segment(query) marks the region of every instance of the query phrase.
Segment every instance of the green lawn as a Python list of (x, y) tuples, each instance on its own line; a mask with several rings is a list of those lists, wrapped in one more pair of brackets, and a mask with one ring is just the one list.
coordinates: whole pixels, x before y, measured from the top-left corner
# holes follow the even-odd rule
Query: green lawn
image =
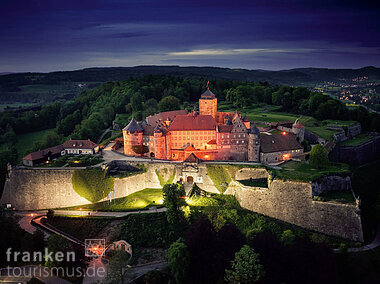
[(282, 165), (282, 170), (273, 170), (275, 176), (281, 179), (286, 180), (293, 180), (309, 182), (309, 181), (313, 181), (324, 175), (329, 174), (346, 174), (350, 173), (349, 166), (345, 164), (341, 163), (332, 163), (327, 167), (323, 169), (318, 169), (314, 168), (306, 162), (301, 162), (291, 161)]
[[(18, 154), (18, 161), (21, 162), (22, 158), (23, 157), (27, 154), (29, 149), (32, 147), (35, 142), (39, 141), (43, 141), (44, 136), (49, 133), (54, 131), (54, 129), (48, 129), (46, 130), (38, 131), (20, 135), (17, 136), (18, 141), (16, 142), (15, 147), (17, 148)], [(0, 144), (0, 150), (6, 149), (5, 148), (5, 144)]]
[(75, 209), (79, 210), (79, 208), (87, 210), (113, 211), (124, 211), (137, 210), (144, 209), (150, 206), (161, 206), (163, 197), (161, 188), (149, 188), (136, 192), (125, 197), (114, 199), (110, 205), (109, 201), (94, 203), (94, 204), (64, 208), (70, 210)]
[(351, 139), (344, 141), (340, 143), (339, 144), (339, 145), (344, 146), (357, 146), (372, 139), (373, 137), (364, 133), (361, 134)]

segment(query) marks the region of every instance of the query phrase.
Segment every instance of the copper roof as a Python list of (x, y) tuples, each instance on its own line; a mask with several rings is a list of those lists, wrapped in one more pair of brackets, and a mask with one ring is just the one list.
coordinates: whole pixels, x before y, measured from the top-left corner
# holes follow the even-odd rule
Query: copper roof
[(260, 137), (261, 151), (264, 153), (276, 152), (294, 150), (299, 149), (303, 149), (302, 145), (296, 140), (296, 136), (294, 134), (290, 133), (286, 133), (285, 135), (281, 134), (274, 134), (262, 133)]
[(131, 121), (129, 123), (124, 129), (123, 127), (123, 130), (131, 132), (138, 132), (143, 130), (142, 128), (133, 117)]
[(93, 149), (98, 145), (90, 140), (69, 140), (62, 144), (62, 145), (65, 149), (69, 148), (80, 149)]
[(195, 116), (189, 115), (177, 115), (173, 122), (172, 123), (169, 127), (169, 131), (176, 131), (197, 130), (215, 130), (216, 128), (216, 123), (214, 118), (210, 115), (199, 115)]
[(156, 125), (160, 124), (160, 120), (163, 121), (168, 119), (169, 118), (170, 120), (174, 120), (177, 115), (185, 115), (187, 114), (187, 110), (175, 110), (173, 111), (163, 112), (155, 114), (146, 118), (147, 124), (153, 126), (158, 126)]
[(62, 145), (58, 145), (56, 146), (55, 146), (45, 149), (30, 153), (24, 157), (23, 156), (23, 160), (31, 160), (31, 161), (43, 159), (49, 155), (50, 152), (50, 155), (56, 155), (60, 153), (64, 150), (64, 147)]

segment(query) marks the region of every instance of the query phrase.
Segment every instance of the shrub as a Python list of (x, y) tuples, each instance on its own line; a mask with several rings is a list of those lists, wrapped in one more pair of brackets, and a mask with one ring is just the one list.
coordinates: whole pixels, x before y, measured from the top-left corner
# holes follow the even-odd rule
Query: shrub
[(310, 165), (311, 165), (316, 168), (320, 169), (328, 166), (329, 165), (329, 161), (328, 154), (325, 148), (322, 146), (318, 144), (313, 147), (310, 153)]

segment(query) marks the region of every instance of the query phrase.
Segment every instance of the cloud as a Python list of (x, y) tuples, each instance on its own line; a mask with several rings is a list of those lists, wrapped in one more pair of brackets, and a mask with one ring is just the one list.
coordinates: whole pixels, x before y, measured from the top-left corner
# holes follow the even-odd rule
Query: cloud
[[(266, 53), (280, 53), (293, 52), (296, 50), (290, 49), (286, 49), (264, 48), (257, 48), (253, 49), (249, 48), (241, 48), (239, 49), (196, 49), (188, 51), (171, 52), (167, 53), (167, 55), (174, 56), (209, 56), (232, 55), (255, 54)], [(309, 51), (310, 50), (302, 49), (298, 49), (297, 52), (304, 51), (302, 52)]]

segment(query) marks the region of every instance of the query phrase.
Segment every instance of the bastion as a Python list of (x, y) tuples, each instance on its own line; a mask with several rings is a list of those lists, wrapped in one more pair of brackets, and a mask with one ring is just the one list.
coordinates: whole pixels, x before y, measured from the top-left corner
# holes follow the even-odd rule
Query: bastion
[[(358, 202), (350, 204), (316, 201), (312, 197), (317, 193), (338, 188), (351, 190), (349, 178), (329, 177), (312, 182), (285, 181), (272, 177), (266, 169), (233, 165), (222, 165), (227, 169), (224, 173), (230, 176), (225, 193), (235, 195), (238, 201), (243, 208), (259, 213), (312, 230), (357, 241), (363, 241), (360, 212)], [(32, 210), (52, 208), (59, 208), (89, 204), (91, 203), (76, 192), (73, 187), (72, 178), (75, 169), (43, 169), (15, 168), (9, 172), (1, 199), (1, 204), (9, 203), (18, 210)], [(207, 164), (184, 163), (144, 162), (143, 164), (146, 171), (122, 178), (114, 178), (114, 186), (115, 198), (123, 197), (146, 188), (162, 188), (162, 182), (168, 182), (172, 177), (174, 181), (181, 181), (188, 186), (195, 182), (201, 189), (211, 193), (219, 193), (218, 189), (208, 171)], [(268, 179), (268, 188), (246, 186), (238, 181), (249, 179)], [(141, 166), (142, 162), (130, 165)]]

